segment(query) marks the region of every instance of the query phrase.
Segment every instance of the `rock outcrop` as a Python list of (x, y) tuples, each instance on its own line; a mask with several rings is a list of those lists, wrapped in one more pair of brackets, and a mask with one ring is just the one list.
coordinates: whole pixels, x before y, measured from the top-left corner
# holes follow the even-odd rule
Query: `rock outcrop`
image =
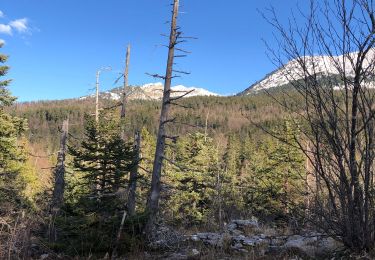
[(318, 233), (309, 233), (287, 236), (278, 235), (270, 236), (262, 234), (260, 226), (254, 218), (253, 220), (233, 220), (226, 226), (224, 231), (219, 233), (198, 233), (189, 237), (190, 240), (194, 242), (198, 242), (208, 246), (223, 248), (228, 248), (237, 252), (246, 254), (251, 253), (258, 256), (262, 256), (275, 253), (279, 254), (282, 252), (293, 252), (299, 255), (310, 258), (315, 258), (319, 256), (329, 255), (338, 250), (343, 248), (343, 245), (332, 238)]

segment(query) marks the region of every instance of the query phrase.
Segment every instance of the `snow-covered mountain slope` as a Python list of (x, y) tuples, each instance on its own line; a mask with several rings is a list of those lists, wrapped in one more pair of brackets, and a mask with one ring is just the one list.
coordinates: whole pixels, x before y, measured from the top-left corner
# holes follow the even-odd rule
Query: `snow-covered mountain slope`
[[(128, 94), (128, 100), (158, 100), (162, 98), (163, 94), (163, 83), (157, 82), (159, 83), (154, 83), (146, 84), (142, 86), (130, 87)], [(201, 96), (219, 96), (218, 94), (214, 93), (202, 88), (192, 87), (186, 87), (182, 85), (178, 85), (173, 87), (172, 86), (172, 91), (171, 96), (180, 96), (189, 93), (184, 97)], [(110, 91), (100, 93), (100, 97), (106, 99), (117, 100), (121, 100), (122, 90), (123, 89), (119, 88), (118, 89), (114, 89)], [(90, 97), (94, 97), (94, 94), (89, 96), (84, 96), (79, 99), (85, 99)]]
[[(324, 76), (331, 76), (338, 75), (340, 71), (345, 71), (348, 76), (354, 75), (353, 70), (350, 60), (356, 60), (358, 52), (354, 52), (343, 56), (344, 55), (329, 57), (331, 56), (308, 56), (304, 57), (307, 71), (311, 74), (318, 74)], [(305, 75), (301, 66), (297, 60), (291, 60), (280, 68), (268, 74), (261, 80), (255, 83), (238, 95), (246, 95), (252, 93), (250, 92), (278, 87), (287, 85), (291, 81), (303, 79)], [(375, 49), (372, 49), (366, 56), (364, 63), (364, 69), (368, 68), (374, 71)]]

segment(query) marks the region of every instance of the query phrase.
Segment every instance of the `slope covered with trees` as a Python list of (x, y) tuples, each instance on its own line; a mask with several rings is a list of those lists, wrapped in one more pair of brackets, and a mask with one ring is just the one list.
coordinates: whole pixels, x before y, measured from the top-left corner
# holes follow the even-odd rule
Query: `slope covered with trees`
[[(302, 222), (299, 210), (303, 205), (303, 191), (293, 189), (301, 180), (299, 175), (304, 175), (304, 156), (296, 149), (290, 149), (287, 145), (264, 132), (260, 127), (266, 127), (281, 138), (292, 139), (299, 135), (279, 105), (265, 92), (253, 96), (243, 97), (197, 97), (187, 98), (180, 101), (184, 108), (175, 108), (172, 113), (179, 124), (170, 125), (167, 131), (180, 136), (174, 142), (167, 146), (162, 178), (162, 185), (160, 211), (164, 222), (171, 226), (189, 229), (198, 227), (210, 230), (217, 230), (232, 219), (257, 217), (266, 223), (274, 222), (287, 225), (289, 217)], [(126, 221), (118, 251), (123, 253), (132, 248), (131, 243), (140, 242), (141, 230), (145, 222), (145, 210), (150, 183), (153, 158), (155, 152), (157, 117), (160, 107), (158, 101), (130, 101), (127, 106), (127, 115), (125, 119), (127, 142), (123, 143), (120, 137), (120, 108), (102, 109), (99, 126), (95, 122), (92, 114), (96, 104), (91, 100), (67, 100), (16, 104), (12, 109), (13, 114), (27, 118), (29, 122), (29, 129), (26, 133), (34, 144), (44, 144), (45, 153), (54, 153), (58, 146), (59, 128), (65, 118), (70, 117), (69, 141), (70, 151), (68, 155), (64, 213), (71, 217), (57, 220), (60, 226), (60, 242), (54, 246), (55, 250), (73, 254), (78, 249), (75, 245), (85, 243), (80, 252), (84, 255), (90, 252), (105, 254), (116, 244), (116, 228), (120, 225), (121, 215), (127, 204), (127, 188), (129, 184), (129, 172), (132, 166), (134, 155), (130, 143), (134, 142), (132, 131), (142, 128), (139, 167), (136, 195), (136, 215)], [(102, 107), (112, 107), (113, 103), (107, 100)], [(98, 200), (102, 191), (102, 199)], [(70, 243), (74, 237), (76, 242)]]
[[(163, 98), (159, 100), (129, 100), (128, 83), (130, 44), (127, 52), (120, 103), (99, 97), (99, 69), (97, 73), (96, 98), (24, 103), (17, 103), (6, 88), (11, 81), (0, 79), (0, 258), (14, 259), (19, 258), (89, 258), (162, 258), (173, 259), (238, 257), (255, 259), (259, 257), (330, 258), (373, 257), (375, 250), (374, 140), (375, 96), (372, 86), (374, 75), (375, 22), (373, 2), (364, 0), (311, 2), (311, 13), (302, 17), (306, 19), (305, 25), (293, 20), (284, 28), (272, 8), (268, 20), (280, 34), (278, 52), (270, 50), (275, 60), (283, 67), (285, 58), (299, 68), (285, 71), (283, 87), (232, 97), (187, 97), (190, 92), (171, 89), (172, 79), (188, 72), (174, 70), (176, 57), (185, 57), (188, 52), (177, 45), (195, 37), (185, 36), (178, 24), (179, 0), (173, 0), (166, 70), (165, 75), (150, 75), (164, 80)], [(0, 55), (0, 77), (7, 76), (6, 55)], [(316, 52), (327, 58), (315, 59)], [(332, 18), (327, 10), (337, 10)]]
[(42, 182), (47, 180), (42, 177), (42, 172), (37, 169), (35, 162), (29, 155), (32, 148), (24, 134), (27, 130), (27, 121), (23, 118), (14, 116), (8, 113), (8, 109), (13, 105), (16, 100), (11, 94), (7, 88), (12, 80), (6, 79), (6, 75), (9, 69), (5, 64), (8, 58), (5, 54), (0, 54), (0, 126), (0, 224), (1, 228), (0, 237), (0, 258), (6, 258), (11, 256), (18, 257), (27, 257), (27, 251), (22, 248), (30, 241), (29, 233), (31, 227), (35, 225), (35, 216), (29, 215), (35, 213), (39, 207), (43, 207), (44, 202), (39, 204), (38, 199), (42, 197), (44, 191)]

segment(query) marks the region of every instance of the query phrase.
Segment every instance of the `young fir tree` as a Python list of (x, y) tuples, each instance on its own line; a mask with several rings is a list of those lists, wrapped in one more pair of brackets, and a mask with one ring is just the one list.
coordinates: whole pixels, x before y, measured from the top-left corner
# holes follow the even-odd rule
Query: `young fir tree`
[(227, 172), (231, 175), (239, 175), (241, 162), (240, 161), (240, 152), (241, 146), (238, 137), (235, 135), (230, 135), (228, 138), (227, 146), (224, 155), (223, 154), (224, 170)]
[[(1, 77), (3, 77), (7, 74), (9, 67), (5, 65), (1, 65), (0, 68), (0, 215), (9, 209), (4, 208), (4, 204), (11, 206), (14, 206), (19, 197), (19, 193), (22, 189), (21, 184), (17, 179), (22, 167), (22, 163), (27, 159), (23, 148), (19, 141), (19, 138), (26, 128), (26, 122), (20, 118), (14, 117), (5, 111), (6, 108), (10, 106), (15, 102), (16, 98), (12, 96), (7, 88), (11, 80), (1, 80)], [(7, 60), (7, 56), (3, 54), (0, 54), (0, 64), (4, 64)], [(0, 48), (3, 46), (0, 43)]]
[(227, 221), (233, 218), (240, 217), (240, 211), (243, 210), (243, 203), (242, 188), (243, 184), (244, 176), (242, 176), (242, 166), (243, 156), (242, 147), (238, 136), (234, 135), (229, 135), (227, 145), (223, 155), (222, 166), (222, 171), (218, 179), (219, 184), (220, 188), (220, 210), (222, 210), (221, 216)]
[(125, 194), (124, 189), (128, 188), (128, 177), (134, 163), (134, 156), (132, 140), (125, 142), (121, 135), (121, 121), (117, 112), (104, 110), (100, 115), (98, 124), (92, 116), (86, 115), (84, 137), (81, 142), (74, 146), (69, 146), (69, 159), (71, 158), (74, 175), (69, 168), (67, 176), (67, 191), (65, 195), (65, 207), (66, 215), (60, 218), (61, 238), (60, 244), (64, 245), (64, 252), (74, 254), (79, 250), (84, 254), (88, 253), (104, 254), (111, 251), (116, 239), (122, 215), (119, 211), (126, 209), (123, 197), (117, 195)]
[(253, 160), (254, 162), (252, 171), (249, 177), (251, 185), (246, 195), (248, 203), (253, 212), (263, 217), (272, 218), (276, 218), (286, 216), (297, 210), (303, 201), (304, 169), (304, 160), (303, 155), (298, 148), (297, 144), (298, 132), (292, 126), (291, 122), (285, 121), (283, 125), (277, 128), (275, 132), (276, 138), (265, 140), (260, 146), (258, 150), (254, 155)]
[(124, 142), (121, 136), (120, 120), (115, 119), (113, 115), (109, 113), (103, 113), (100, 117), (99, 124), (90, 116), (86, 116), (85, 129), (85, 136), (78, 147), (69, 147), (70, 154), (73, 158), (73, 167), (78, 171), (82, 173), (82, 178), (86, 187), (84, 187), (88, 192), (87, 196), (96, 199), (93, 201), (98, 201), (102, 208), (106, 201), (112, 202), (106, 206), (114, 206), (114, 194), (122, 187), (126, 187), (127, 179), (127, 175), (132, 165), (133, 152), (130, 144)]
[(216, 196), (216, 181), (218, 169), (218, 153), (213, 144), (212, 139), (208, 138), (205, 139), (205, 135), (200, 133), (195, 133), (181, 139), (175, 159), (177, 167), (173, 167), (169, 172), (168, 177), (169, 181), (173, 188), (173, 192), (167, 205), (172, 212), (174, 220), (187, 225), (199, 224), (207, 220), (211, 214), (213, 202)]
[(144, 211), (147, 201), (147, 196), (149, 192), (149, 189), (151, 181), (151, 176), (150, 172), (152, 171), (152, 162), (155, 151), (156, 143), (156, 139), (144, 126), (141, 131), (141, 141), (142, 139), (140, 150), (140, 156), (139, 169), (138, 180), (137, 199), (136, 203), (138, 208), (140, 212)]

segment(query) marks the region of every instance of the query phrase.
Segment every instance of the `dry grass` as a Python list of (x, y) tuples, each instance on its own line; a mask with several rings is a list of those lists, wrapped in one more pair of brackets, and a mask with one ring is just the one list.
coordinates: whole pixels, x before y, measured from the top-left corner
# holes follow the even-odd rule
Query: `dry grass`
[(28, 259), (29, 255), (30, 241), (30, 228), (32, 225), (32, 220), (28, 219), (23, 212), (13, 217), (6, 217), (0, 218), (0, 259)]

